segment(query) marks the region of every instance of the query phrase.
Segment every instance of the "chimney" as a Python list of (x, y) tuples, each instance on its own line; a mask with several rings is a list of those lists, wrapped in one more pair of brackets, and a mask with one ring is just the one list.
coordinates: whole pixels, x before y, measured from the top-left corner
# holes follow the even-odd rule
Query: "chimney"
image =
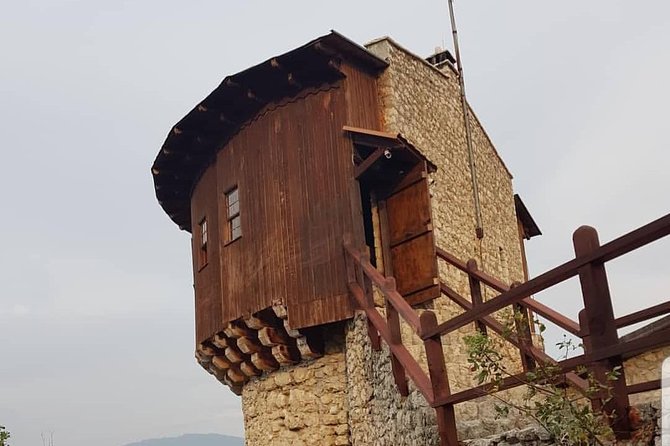
[(454, 57), (449, 50), (442, 49), (441, 47), (436, 47), (434, 54), (426, 58), (426, 61), (437, 68), (443, 70), (448, 63), (452, 68), (456, 62)]

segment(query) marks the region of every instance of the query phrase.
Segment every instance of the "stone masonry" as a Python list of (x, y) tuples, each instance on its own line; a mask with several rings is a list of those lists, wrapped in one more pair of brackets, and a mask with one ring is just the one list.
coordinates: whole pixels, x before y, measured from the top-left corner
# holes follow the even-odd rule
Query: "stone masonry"
[[(513, 196), (512, 177), (475, 115), (471, 113), (475, 155), (485, 237), (476, 239), (474, 205), (457, 76), (449, 66), (440, 71), (386, 37), (368, 44), (368, 49), (391, 64), (378, 79), (385, 131), (403, 135), (438, 168), (430, 177), (434, 231), (437, 245), (463, 260), (476, 259), (481, 269), (507, 283), (523, 280), (523, 268)], [(434, 411), (410, 382), (410, 396), (401, 398), (394, 383), (387, 346), (378, 353), (372, 350), (367, 333), (365, 316), (359, 313), (353, 320), (330, 327), (325, 356), (252, 379), (244, 386), (242, 398), (247, 446), (282, 445), (427, 446), (439, 444)], [(528, 427), (528, 420), (520, 418), (496, 419), (491, 398), (484, 398), (456, 406), (459, 438), (469, 445), (510, 444), (528, 445), (551, 444), (550, 439), (540, 430)], [(470, 387), (473, 382), (462, 337), (474, 330), (470, 325), (443, 339), (452, 393)], [(469, 298), (469, 284), (465, 275), (441, 262), (439, 276), (461, 295)], [(442, 297), (417, 308), (435, 311), (440, 322), (461, 313), (461, 309)], [(403, 325), (403, 342), (425, 368), (423, 344)], [(626, 365), (635, 370), (649, 368), (648, 358), (632, 358)], [(520, 371), (519, 352), (509, 349), (508, 364), (512, 370)], [(485, 298), (495, 294), (484, 287)], [(380, 307), (383, 299), (375, 299)]]

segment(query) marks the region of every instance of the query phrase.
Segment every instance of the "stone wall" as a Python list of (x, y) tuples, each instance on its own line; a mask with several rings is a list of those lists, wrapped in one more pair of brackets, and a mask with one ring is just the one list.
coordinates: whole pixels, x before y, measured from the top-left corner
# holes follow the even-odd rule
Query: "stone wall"
[(244, 386), (242, 396), (242, 406), (244, 417), (246, 442), (247, 446), (267, 446), (350, 445), (347, 420), (347, 387), (345, 371), (344, 342), (341, 329), (330, 331), (324, 357), (292, 366), (283, 367), (277, 371), (251, 380)]
[[(511, 176), (477, 119), (472, 115), (473, 140), (485, 237), (479, 241), (475, 234), (475, 214), (463, 119), (457, 77), (452, 73), (440, 71), (386, 38), (368, 45), (369, 50), (390, 62), (390, 66), (381, 76), (379, 81), (385, 131), (403, 133), (438, 169), (430, 176), (433, 220), (437, 245), (464, 260), (475, 258), (480, 268), (508, 283), (523, 280), (523, 267), (513, 197)], [(400, 398), (394, 385), (387, 352), (370, 352), (365, 340), (365, 330), (358, 332), (354, 323), (347, 336), (347, 368), (349, 377), (350, 425), (353, 444), (389, 444), (391, 438), (399, 444), (437, 444), (433, 410), (428, 408), (422, 396), (414, 390), (406, 400)], [(456, 406), (460, 438), (475, 438), (525, 425), (525, 420), (495, 420), (492, 402), (486, 398)], [(473, 378), (468, 366), (463, 336), (474, 332), (471, 325), (443, 338), (451, 387), (453, 392), (471, 387)], [(441, 261), (440, 277), (462, 295), (469, 298), (469, 287), (466, 275)], [(463, 311), (446, 298), (441, 297), (423, 306), (436, 312), (439, 321), (447, 320)], [(404, 325), (402, 329), (404, 343), (425, 368), (425, 355), (422, 342)], [(510, 349), (508, 365), (513, 371), (520, 371), (517, 351)], [(484, 287), (485, 298), (493, 296), (493, 292)], [(362, 389), (367, 389), (370, 399), (361, 396)]]
[[(670, 347), (665, 347), (652, 350), (626, 360), (624, 363), (624, 368), (627, 384), (630, 385), (661, 379), (663, 361), (670, 356)], [(661, 399), (660, 390), (646, 392), (630, 396), (631, 405), (637, 405), (645, 403), (650, 403), (659, 405)]]

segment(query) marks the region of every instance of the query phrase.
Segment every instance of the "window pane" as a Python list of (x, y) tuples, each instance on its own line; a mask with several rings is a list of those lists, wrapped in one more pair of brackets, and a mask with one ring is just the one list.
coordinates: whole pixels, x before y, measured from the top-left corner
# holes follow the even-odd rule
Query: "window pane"
[(230, 222), (231, 240), (235, 240), (241, 236), (241, 220), (240, 216), (236, 216), (230, 220)]
[(239, 214), (239, 201), (237, 201), (235, 202), (230, 204), (228, 208), (228, 216), (229, 218)]
[(208, 221), (204, 220), (200, 223), (201, 241), (201, 245), (206, 245), (208, 241), (208, 237), (207, 222)]
[(235, 228), (233, 228), (232, 231), (231, 240), (236, 240), (236, 239), (241, 237), (241, 228), (239, 227)]
[(228, 202), (229, 206), (239, 201), (239, 198), (238, 189), (236, 188), (232, 190), (227, 194)]

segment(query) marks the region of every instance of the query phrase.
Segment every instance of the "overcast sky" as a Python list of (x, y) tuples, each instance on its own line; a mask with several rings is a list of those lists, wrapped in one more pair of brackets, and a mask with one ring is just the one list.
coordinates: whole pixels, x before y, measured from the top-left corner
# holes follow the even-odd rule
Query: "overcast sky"
[[(118, 446), (138, 439), (193, 432), (243, 433), (239, 399), (198, 367), (193, 358), (193, 293), (188, 234), (174, 226), (155, 201), (149, 168), (170, 127), (216, 86), (222, 78), (336, 29), (359, 43), (387, 34), (415, 53), (426, 56), (444, 42), (450, 47), (446, 1), (343, 1), (326, 3), (302, 1), (12, 1), (2, 0), (0, 18), (0, 197), (0, 423), (10, 428), (15, 446), (41, 446), (40, 433), (54, 431), (57, 446)], [(461, 0), (456, 3), (470, 101), (515, 177), (515, 185), (545, 235), (528, 242), (531, 276), (571, 258), (571, 232), (582, 223), (597, 226), (604, 241), (668, 213), (670, 188), (667, 110), (670, 99), (670, 3), (665, 1), (577, 0), (550, 2), (531, 0)], [(610, 269), (618, 315), (667, 299), (669, 242), (662, 241), (625, 261), (615, 262)], [(575, 317), (580, 302), (573, 283), (541, 298)]]

